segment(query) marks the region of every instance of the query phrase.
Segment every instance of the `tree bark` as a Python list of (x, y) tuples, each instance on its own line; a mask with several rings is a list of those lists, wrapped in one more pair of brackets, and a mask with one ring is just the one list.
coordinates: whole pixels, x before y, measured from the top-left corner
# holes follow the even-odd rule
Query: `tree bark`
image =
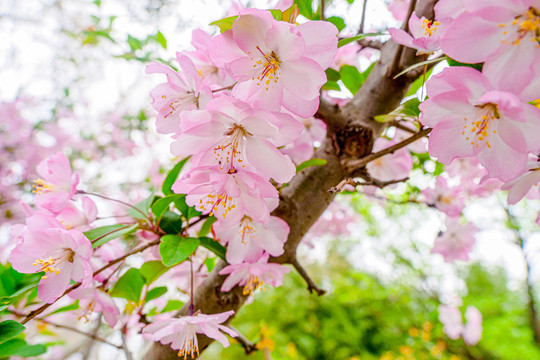
[[(381, 49), (381, 57), (367, 79), (353, 99), (341, 108), (322, 101), (318, 114), (328, 125), (327, 137), (313, 157), (327, 160), (327, 165), (310, 167), (300, 172), (281, 190), (279, 207), (272, 213), (287, 222), (291, 228), (284, 254), (270, 261), (281, 263), (291, 263), (296, 257), (296, 250), (303, 237), (336, 196), (328, 191), (344, 179), (355, 176), (364, 169), (348, 169), (345, 165), (347, 160), (363, 158), (371, 153), (374, 141), (380, 134), (386, 125), (374, 121), (375, 116), (389, 113), (397, 107), (414, 79), (404, 75), (396, 79), (392, 78), (402, 70), (422, 60), (413, 49), (407, 49), (389, 40)], [(217, 273), (227, 264), (220, 262), (195, 293), (194, 308), (206, 314), (220, 313), (231, 310), (238, 311), (248, 297), (242, 295), (242, 287), (236, 287), (227, 293), (219, 291), (225, 278)], [(178, 359), (177, 352), (166, 345), (154, 343), (143, 359), (160, 360)], [(433, 10), (436, 0), (425, 0), (416, 5), (416, 15), (433, 18)], [(201, 353), (213, 340), (203, 336), (198, 336), (199, 348)], [(178, 316), (187, 315), (189, 309), (187, 304), (179, 311)]]

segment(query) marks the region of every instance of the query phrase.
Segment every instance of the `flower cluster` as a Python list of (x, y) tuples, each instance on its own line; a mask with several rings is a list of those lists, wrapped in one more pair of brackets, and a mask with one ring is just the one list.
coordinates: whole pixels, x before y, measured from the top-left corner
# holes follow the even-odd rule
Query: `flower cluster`
[(288, 183), (297, 171), (291, 155), (297, 163), (312, 155), (314, 141), (320, 141), (325, 128), (312, 118), (318, 107), (320, 88), (326, 81), (325, 69), (331, 65), (337, 51), (337, 28), (328, 22), (312, 21), (299, 25), (275, 20), (270, 12), (256, 9), (242, 9), (234, 20), (230, 29), (214, 37), (198, 31), (193, 34), (194, 51), (176, 54), (181, 70), (175, 71), (164, 64), (152, 63), (147, 68), (148, 73), (162, 72), (167, 76), (167, 83), (159, 85), (152, 91), (153, 105), (158, 112), (157, 127), (159, 132), (172, 134), (174, 141), (171, 146), (171, 153), (180, 157), (191, 156), (192, 168), (171, 187), (176, 193), (186, 193), (187, 203), (203, 213), (215, 216), (218, 220), (213, 229), (215, 237), (228, 246), (226, 257), (231, 266), (222, 269), (221, 274), (231, 274), (221, 290), (227, 291), (237, 284), (243, 285), (246, 294), (257, 288), (266, 280), (275, 285), (279, 284), (287, 269), (279, 265), (267, 263), (269, 256), (280, 256), (289, 231), (288, 225), (282, 220), (269, 214), (278, 205), (278, 192), (272, 183)]

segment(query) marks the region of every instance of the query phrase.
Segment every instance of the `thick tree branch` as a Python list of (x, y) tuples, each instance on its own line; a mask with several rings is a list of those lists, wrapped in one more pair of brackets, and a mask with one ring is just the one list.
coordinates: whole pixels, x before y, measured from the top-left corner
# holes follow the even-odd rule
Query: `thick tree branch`
[[(291, 263), (296, 257), (296, 250), (303, 237), (336, 196), (327, 191), (345, 179), (353, 176), (343, 163), (368, 156), (372, 151), (373, 142), (387, 125), (373, 120), (375, 116), (389, 113), (397, 107), (408, 90), (412, 80), (406, 77), (392, 78), (390, 68), (397, 56), (399, 68), (405, 68), (420, 61), (413, 50), (398, 51), (399, 46), (390, 40), (382, 48), (381, 57), (360, 89), (352, 100), (342, 108), (326, 108), (324, 102), (319, 111), (320, 117), (325, 117), (326, 124), (332, 124), (328, 136), (317, 150), (314, 157), (326, 160), (326, 165), (310, 167), (297, 174), (288, 185), (281, 190), (279, 207), (273, 212), (274, 216), (280, 217), (288, 223), (290, 228), (289, 236), (284, 248), (284, 254), (271, 260), (280, 263)], [(195, 308), (207, 314), (212, 314), (232, 310), (237, 311), (243, 304), (247, 297), (242, 294), (242, 288), (237, 286), (227, 293), (222, 293), (220, 289), (225, 278), (217, 273), (227, 264), (220, 262), (196, 291), (194, 300)], [(150, 360), (162, 360), (177, 359), (177, 353), (168, 346), (155, 343), (144, 358)], [(418, 16), (432, 17), (435, 0), (425, 0), (415, 8)], [(198, 340), (201, 353), (212, 341), (200, 335)], [(188, 307), (184, 306), (177, 315), (187, 315)]]

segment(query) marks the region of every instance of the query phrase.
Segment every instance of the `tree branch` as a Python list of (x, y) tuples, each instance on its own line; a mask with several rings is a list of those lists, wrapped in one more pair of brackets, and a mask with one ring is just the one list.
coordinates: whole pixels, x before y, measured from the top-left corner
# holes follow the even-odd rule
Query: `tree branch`
[[(361, 158), (371, 153), (374, 140), (388, 124), (374, 122), (374, 117), (381, 114), (387, 114), (396, 108), (407, 92), (413, 80), (406, 77), (393, 78), (387, 75), (395, 58), (399, 55), (398, 63), (405, 68), (421, 60), (416, 55), (415, 51), (405, 51), (402, 55), (397, 44), (389, 41), (382, 48), (380, 58), (368, 77), (352, 100), (341, 108), (334, 107), (327, 113), (324, 103), (319, 110), (319, 115), (324, 114), (327, 124), (332, 124), (332, 130), (316, 151), (314, 157), (326, 160), (326, 165), (310, 167), (297, 174), (280, 193), (280, 204), (272, 214), (281, 218), (288, 223), (290, 230), (288, 239), (284, 247), (284, 254), (270, 260), (279, 263), (290, 263), (296, 256), (296, 250), (303, 237), (336, 196), (328, 192), (330, 188), (353, 175), (344, 163), (348, 160)], [(207, 315), (231, 310), (238, 311), (245, 301), (247, 296), (242, 295), (242, 288), (237, 286), (227, 293), (219, 291), (226, 277), (217, 274), (226, 264), (220, 261), (214, 269), (195, 292), (194, 307)], [(166, 345), (155, 343), (144, 358), (148, 360), (167, 360), (178, 359), (176, 352)], [(433, 9), (436, 0), (424, 0), (416, 10), (418, 16), (432, 17)], [(213, 340), (199, 335), (198, 340), (201, 353)], [(177, 315), (185, 315), (188, 311), (188, 306), (184, 306)]]
[(239, 331), (235, 328), (231, 326), (229, 326), (230, 328), (238, 334), (238, 336), (234, 338), (237, 341), (241, 344), (244, 349), (245, 353), (248, 355), (256, 351), (257, 351), (257, 346), (248, 339)]
[(304, 268), (295, 257), (291, 262), (291, 263), (297, 271), (304, 279), (307, 283), (309, 292), (311, 293), (314, 291), (320, 296), (324, 295), (326, 292), (326, 290), (319, 288), (317, 284), (312, 280), (310, 276)]

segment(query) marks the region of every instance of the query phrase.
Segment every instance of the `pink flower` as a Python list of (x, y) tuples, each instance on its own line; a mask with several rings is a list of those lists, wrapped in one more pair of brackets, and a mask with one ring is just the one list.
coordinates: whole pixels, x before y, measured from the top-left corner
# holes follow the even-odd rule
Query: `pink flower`
[(482, 336), (482, 315), (476, 307), (472, 306), (468, 306), (465, 313), (465, 317), (467, 321), (466, 325), (463, 329), (462, 336), (464, 340), (467, 345), (472, 346), (476, 345), (480, 340)]
[(74, 230), (66, 230), (54, 217), (43, 214), (37, 214), (27, 220), (27, 230), (24, 234), (23, 241), (16, 245), (10, 256), (9, 260), (15, 270), (24, 273), (46, 272), (38, 286), (38, 297), (48, 303), (52, 303), (64, 293), (71, 281), (82, 282), (83, 288), (92, 280), (92, 269), (90, 263), (90, 259), (92, 255), (92, 247), (90, 242), (81, 232)]
[(221, 223), (216, 223), (213, 228), (216, 235), (223, 243), (228, 244), (226, 256), (227, 261), (231, 264), (235, 264), (252, 259), (259, 259), (265, 251), (274, 257), (283, 254), (283, 246), (287, 239), (289, 232), (289, 226), (285, 221), (277, 217), (273, 216), (264, 224), (255, 221), (247, 216), (245, 216), (240, 222), (231, 226), (224, 225)]
[(175, 319), (160, 320), (148, 325), (144, 328), (143, 333), (151, 335), (152, 340), (159, 341), (163, 344), (171, 344), (171, 348), (175, 350), (179, 350), (178, 357), (183, 356), (185, 360), (189, 354), (191, 358), (199, 357), (197, 334), (203, 334), (219, 342), (225, 347), (229, 347), (229, 341), (222, 331), (233, 337), (239, 336), (236, 332), (229, 328), (221, 324), (227, 320), (235, 312), (231, 310), (223, 313), (208, 315), (198, 312), (191, 316), (185, 316)]
[(460, 336), (463, 328), (462, 315), (459, 309), (455, 307), (441, 304), (438, 308), (439, 314), (439, 319), (443, 325), (443, 331), (450, 339), (457, 340)]
[(105, 321), (113, 328), (116, 324), (121, 313), (109, 294), (99, 289), (92, 287), (86, 288), (77, 288), (68, 294), (71, 298), (80, 300), (79, 305), (81, 312), (79, 319), (84, 318), (88, 321), (90, 313), (94, 312), (103, 314)]
[(536, 199), (540, 198), (540, 162), (537, 160), (527, 162), (526, 170), (523, 174), (503, 185), (501, 189), (509, 191), (507, 200), (508, 204), (515, 204), (527, 195), (530, 199)]
[(298, 165), (303, 162), (310, 159), (314, 153), (314, 147), (320, 145), (326, 136), (326, 124), (321, 120), (311, 117), (312, 118), (301, 119), (304, 124), (304, 128), (300, 136), (295, 139), (293, 143), (287, 145), (279, 150), (283, 153), (289, 156), (293, 162)]
[(459, 61), (469, 63), (476, 63), (485, 62), (483, 70), (486, 76), (505, 84), (510, 91), (519, 92), (529, 81), (534, 64), (540, 62), (540, 50), (538, 32), (540, 28), (540, 5), (537, 0), (502, 0), (498, 1), (464, 1), (466, 10), (453, 21), (441, 40), (442, 50), (449, 56)]
[(469, 255), (475, 243), (475, 235), (478, 230), (478, 228), (471, 223), (468, 223), (464, 225), (459, 224), (458, 219), (452, 218), (447, 218), (446, 224), (447, 230), (438, 236), (430, 253), (436, 253), (441, 254), (446, 262), (453, 262), (456, 260), (460, 260), (469, 261)]
[(58, 153), (39, 163), (36, 170), (38, 174), (41, 178), (34, 181), (35, 204), (39, 207), (48, 210), (54, 213), (60, 212), (66, 205), (69, 199), (75, 194), (79, 179), (78, 175), (72, 173), (68, 158), (63, 153), (59, 152)]
[(465, 205), (465, 199), (463, 195), (463, 190), (460, 186), (449, 187), (445, 178), (438, 175), (434, 188), (429, 188), (422, 190), (422, 192), (428, 205), (434, 206), (439, 210), (451, 217), (459, 217)]
[(303, 117), (312, 116), (318, 108), (320, 87), (326, 82), (325, 69), (331, 65), (337, 50), (337, 28), (328, 22), (312, 21), (297, 26), (284, 22), (274, 20), (270, 12), (250, 9), (234, 20), (232, 29), (216, 37), (210, 52), (211, 59), (218, 67), (227, 69), (238, 83), (232, 90), (233, 96), (252, 103), (257, 107), (277, 112), (282, 106), (293, 113)]
[(290, 158), (279, 151), (276, 146), (283, 146), (283, 138), (293, 138), (298, 136), (302, 129), (302, 124), (286, 114), (255, 110), (248, 103), (226, 96), (221, 96), (208, 103), (206, 110), (184, 112), (181, 117), (182, 124), (181, 133), (171, 147), (172, 153), (179, 156), (197, 155), (194, 160), (195, 166), (219, 166), (227, 171), (234, 168), (243, 169), (257, 173), (266, 178), (274, 178), (277, 182), (286, 183), (295, 175), (296, 169)]
[(417, 49), (419, 54), (431, 54), (440, 47), (439, 43), (441, 35), (444, 31), (444, 26), (438, 21), (430, 20), (424, 17), (418, 18), (415, 12), (413, 12), (408, 22), (410, 31), (412, 36), (403, 30), (395, 28), (391, 28), (388, 30), (392, 38), (395, 42), (411, 48)]
[(184, 55), (177, 53), (177, 60), (180, 66), (181, 71), (176, 71), (164, 64), (156, 62), (150, 63), (146, 68), (146, 73), (150, 74), (155, 73), (162, 73), (166, 75), (168, 81), (155, 87), (150, 93), (153, 99), (153, 106), (158, 112), (156, 123), (157, 131), (162, 134), (173, 133), (177, 131), (180, 123), (179, 114), (184, 110), (192, 110), (204, 107), (212, 97), (211, 91), (207, 86), (201, 85), (201, 81), (198, 73), (191, 59)]
[[(486, 169), (490, 177), (495, 177), (504, 181), (511, 180), (523, 172), (529, 152), (537, 153), (540, 149), (540, 110), (528, 103), (532, 95), (527, 90), (519, 94), (512, 93), (505, 90), (478, 71), (468, 67), (451, 67), (445, 69), (442, 73), (431, 78), (427, 84), (427, 94), (429, 98), (420, 105), (422, 123), (433, 128), (429, 140), (429, 153), (445, 164), (450, 164), (453, 158), (475, 156)], [(526, 72), (523, 76), (531, 77)]]
[[(413, 167), (412, 158), (408, 150), (404, 148), (402, 148), (391, 154), (386, 155), (368, 163), (366, 167), (370, 175), (375, 179), (382, 181), (389, 181), (407, 178)], [(377, 138), (374, 143), (373, 152), (377, 152), (397, 143), (394, 141), (388, 140), (384, 138)]]
[(407, 14), (408, 9), (410, 4), (410, 0), (392, 0), (388, 6), (389, 11), (391, 12), (395, 19), (400, 21), (404, 19)]
[(90, 224), (97, 219), (97, 209), (96, 205), (93, 200), (85, 196), (81, 198), (82, 204), (82, 209), (80, 209), (72, 203), (68, 203), (65, 208), (56, 215), (56, 218), (63, 224), (66, 229), (72, 229), (81, 231), (85, 231), (91, 228)]
[(245, 295), (251, 294), (251, 293), (267, 283), (275, 287), (281, 286), (284, 274), (288, 273), (291, 270), (283, 265), (267, 262), (270, 255), (266, 254), (256, 262), (250, 263), (247, 262), (238, 264), (230, 265), (222, 269), (219, 273), (221, 275), (229, 275), (221, 287), (221, 291), (227, 292), (237, 285), (244, 286), (243, 293)]
[(230, 224), (238, 223), (245, 214), (257, 221), (264, 222), (269, 219), (269, 211), (265, 200), (278, 198), (278, 192), (268, 181), (256, 174), (242, 170), (235, 170), (224, 171), (217, 167), (201, 167), (192, 170), (176, 181), (172, 188), (177, 193), (183, 193), (187, 194), (186, 200), (189, 206), (195, 206), (197, 210), (207, 214), (215, 215), (221, 221), (226, 221)]

